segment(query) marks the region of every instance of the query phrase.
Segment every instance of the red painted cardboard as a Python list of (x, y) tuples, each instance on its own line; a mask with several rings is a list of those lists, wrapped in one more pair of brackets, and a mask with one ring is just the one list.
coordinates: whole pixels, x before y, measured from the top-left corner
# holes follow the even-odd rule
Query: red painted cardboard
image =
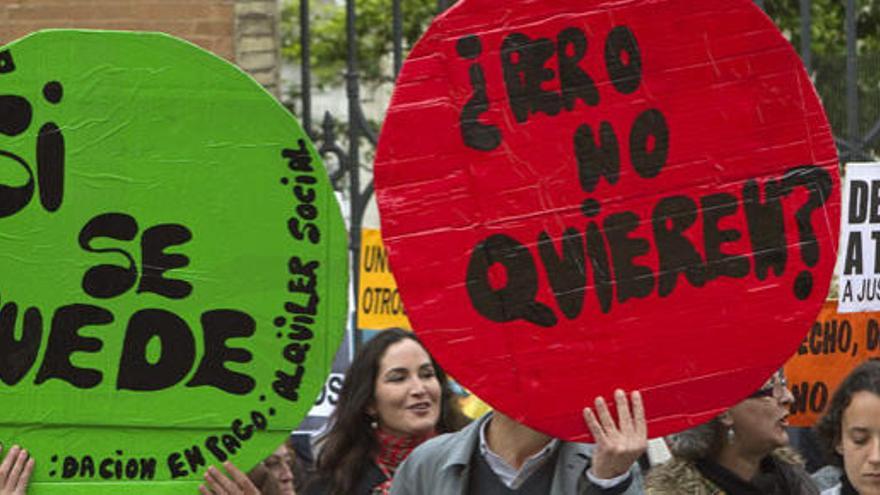
[(709, 419), (753, 391), (795, 351), (826, 296), (835, 259), (840, 207), (837, 155), (827, 119), (800, 59), (768, 18), (749, 0), (667, 1), (514, 1), (464, 0), (435, 20), (411, 53), (401, 73), (380, 138), (374, 171), (383, 232), (402, 297), (414, 328), (447, 371), (492, 406), (548, 434), (577, 441), (590, 438), (580, 412), (599, 394), (609, 398), (617, 387), (643, 391), (651, 437), (677, 431)]

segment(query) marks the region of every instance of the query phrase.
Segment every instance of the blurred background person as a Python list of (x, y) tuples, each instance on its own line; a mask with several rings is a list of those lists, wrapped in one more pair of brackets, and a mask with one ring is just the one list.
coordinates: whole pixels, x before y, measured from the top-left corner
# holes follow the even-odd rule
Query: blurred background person
[(708, 422), (667, 438), (674, 459), (649, 471), (646, 482), (646, 492), (651, 495), (684, 494), (694, 495), (723, 493), (729, 495), (751, 494), (758, 495), (806, 494), (817, 495), (819, 491), (802, 466), (799, 456), (788, 447), (789, 439), (786, 431), (787, 419), (793, 398), (781, 371), (776, 373), (759, 389), (747, 398)]
[(289, 440), (277, 448), (273, 453), (254, 467), (246, 476), (231, 463), (223, 463), (229, 474), (225, 474), (213, 467), (209, 468), (205, 476), (205, 483), (200, 488), (200, 493), (207, 495), (296, 495), (299, 488), (305, 478), (304, 471), (293, 454), (293, 450)]
[[(827, 411), (817, 424), (816, 431), (826, 453), (835, 469), (830, 470), (835, 474), (831, 480), (832, 486), (823, 491), (821, 495), (880, 495), (880, 360), (872, 359), (859, 366), (848, 375), (834, 393)], [(828, 469), (816, 473), (815, 477), (823, 489), (828, 485)]]
[(298, 486), (302, 484), (302, 472), (296, 468), (296, 461), (290, 446), (287, 442), (278, 447), (274, 452), (251, 470), (247, 475), (262, 495), (296, 495)]
[(455, 431), (468, 422), (458, 409), (445, 374), (431, 357), (415, 335), (400, 329), (391, 329), (380, 332), (365, 344), (352, 362), (346, 375), (328, 431), (319, 439), (315, 477), (305, 487), (305, 495), (367, 495), (388, 493), (396, 468), (416, 446), (439, 433)]

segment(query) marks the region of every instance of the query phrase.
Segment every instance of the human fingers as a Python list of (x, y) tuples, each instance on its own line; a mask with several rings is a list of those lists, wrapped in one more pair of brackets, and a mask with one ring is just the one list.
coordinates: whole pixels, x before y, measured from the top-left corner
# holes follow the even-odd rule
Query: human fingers
[(642, 438), (647, 438), (647, 431), (645, 411), (641, 395), (639, 391), (634, 391), (631, 395), (631, 399), (633, 411), (634, 423), (635, 431), (637, 435)]
[(23, 470), (28, 460), (28, 452), (24, 449), (18, 450), (18, 452), (14, 463), (9, 473), (6, 484), (10, 487), (17, 487)]
[(241, 490), (247, 495), (259, 495), (259, 492), (247, 476), (232, 463), (228, 461), (224, 463), (224, 467)]
[(214, 495), (211, 491), (211, 490), (204, 486), (204, 484), (203, 484), (199, 486), (199, 492), (203, 495)]
[(630, 411), (630, 406), (626, 395), (623, 390), (617, 389), (614, 394), (617, 411), (619, 430), (625, 435), (631, 435), (634, 431), (633, 420)]
[(16, 493), (26, 494), (29, 483), (30, 478), (34, 469), (35, 461), (33, 457), (30, 457), (27, 461), (24, 467), (18, 482), (15, 487)]
[(596, 410), (597, 414), (606, 436), (610, 436), (617, 432), (617, 428), (611, 415), (605, 400), (600, 396), (595, 399)]
[(583, 411), (585, 421), (596, 443), (600, 444), (604, 444), (606, 440), (605, 437), (604, 432), (595, 415), (591, 408), (585, 407)]
[(209, 488), (217, 495), (237, 495), (238, 492), (234, 483), (213, 466), (210, 466), (205, 476)]
[(6, 486), (10, 471), (17, 457), (18, 452), (19, 448), (17, 445), (13, 445), (0, 465), (0, 487), (4, 487)]

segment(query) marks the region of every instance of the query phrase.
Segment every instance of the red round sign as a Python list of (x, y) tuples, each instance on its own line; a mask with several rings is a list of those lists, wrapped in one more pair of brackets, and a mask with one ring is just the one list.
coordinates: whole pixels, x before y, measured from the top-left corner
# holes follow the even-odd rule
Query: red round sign
[(417, 333), (449, 373), (496, 408), (545, 433), (576, 441), (590, 438), (580, 412), (599, 394), (609, 398), (616, 387), (643, 392), (651, 436), (663, 435), (702, 422), (735, 403), (755, 389), (793, 353), (825, 299), (835, 260), (840, 211), (838, 163), (830, 128), (811, 82), (793, 49), (764, 14), (748, 0), (555, 2), (464, 0), (434, 21), (403, 67), (380, 138), (375, 175), (384, 236), (407, 312)]

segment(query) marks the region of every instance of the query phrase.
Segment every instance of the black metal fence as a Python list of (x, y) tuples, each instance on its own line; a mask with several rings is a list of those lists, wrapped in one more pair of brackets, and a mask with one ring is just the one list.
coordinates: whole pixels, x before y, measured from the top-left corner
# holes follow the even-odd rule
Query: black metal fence
[[(309, 65), (311, 40), (310, 31), (310, 0), (300, 0), (299, 19), (301, 54), (301, 84), (298, 117), (325, 157), (332, 157), (337, 166), (331, 170), (331, 179), (335, 188), (349, 198), (350, 246), (355, 300), (352, 307), (357, 308), (359, 265), (362, 221), (373, 191), (373, 179), (363, 181), (360, 173), (366, 154), (362, 146), (375, 150), (377, 135), (364, 116), (361, 100), (361, 85), (357, 55), (357, 0), (346, 0), (347, 55), (345, 81), (348, 109), (346, 117), (325, 114), (319, 128), (314, 127), (312, 111), (312, 69)], [(800, 13), (799, 51), (807, 71), (812, 75), (827, 109), (842, 163), (871, 160), (880, 146), (880, 120), (865, 123), (863, 112), (868, 108), (871, 115), (880, 115), (880, 91), (875, 92), (873, 101), (860, 101), (859, 83), (863, 74), (880, 72), (880, 54), (859, 58), (857, 47), (858, 41), (856, 19), (858, 6), (856, 0), (845, 0), (845, 19), (841, 29), (845, 35), (846, 45), (841, 56), (819, 57), (812, 52), (812, 14), (813, 0), (798, 0)], [(390, 16), (393, 34), (392, 55), (394, 73), (398, 74), (403, 62), (403, 13), (400, 0), (392, 0)], [(453, 0), (437, 0), (438, 14), (453, 4)], [(336, 130), (338, 121), (347, 122), (343, 136)], [(755, 0), (756, 4), (763, 9), (765, 0)], [(821, 66), (822, 75), (817, 73), (817, 66)], [(860, 70), (860, 63), (869, 70)]]

